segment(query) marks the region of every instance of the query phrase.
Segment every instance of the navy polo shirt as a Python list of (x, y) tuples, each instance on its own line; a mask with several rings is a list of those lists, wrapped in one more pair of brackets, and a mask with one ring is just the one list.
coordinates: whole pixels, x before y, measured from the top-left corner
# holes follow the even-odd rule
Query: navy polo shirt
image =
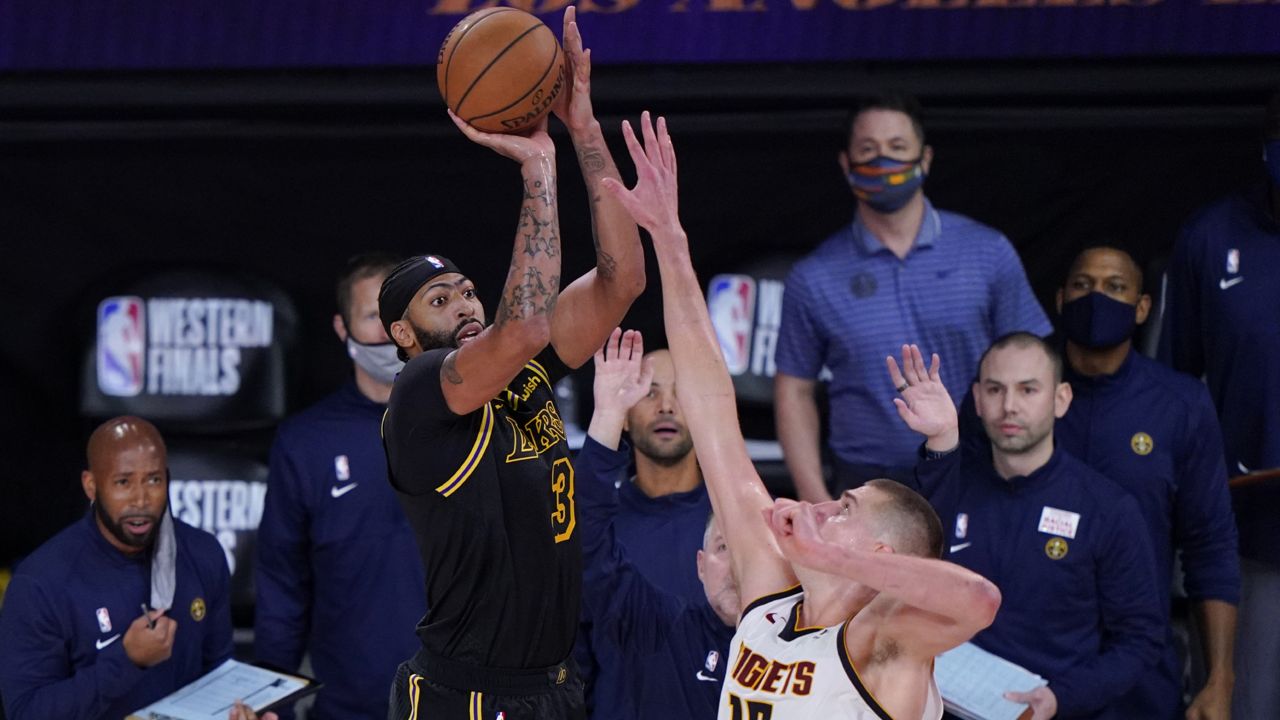
[(798, 378), (817, 379), (824, 366), (830, 370), (830, 444), (837, 457), (848, 463), (910, 468), (920, 439), (899, 420), (892, 399), (896, 393), (885, 371), (885, 356), (899, 356), (902, 343), (917, 343), (927, 358), (933, 352), (947, 359), (941, 370), (943, 382), (954, 397), (960, 397), (975, 373), (980, 356), (995, 338), (1018, 329), (1046, 336), (1052, 328), (1028, 284), (1021, 262), (1007, 239), (996, 230), (960, 215), (937, 210), (926, 201), (923, 222), (911, 251), (902, 260), (879, 242), (858, 218), (796, 264), (787, 280), (776, 357), (778, 371)]
[[(614, 524), (619, 511), (619, 495), (613, 480), (626, 468), (631, 454), (625, 444), (614, 452), (588, 437), (574, 463), (578, 493), (578, 526), (582, 536), (584, 568), (583, 603), (593, 621), (592, 641), (598, 657), (615, 679), (608, 688), (597, 688), (592, 716), (596, 720), (663, 718), (667, 720), (706, 720), (716, 716), (733, 627), (722, 622), (710, 606), (700, 585), (696, 600), (664, 589), (647, 577), (632, 560), (630, 548), (619, 542)], [(687, 559), (695, 564), (695, 549)]]
[(1133, 718), (1114, 706), (1157, 661), (1164, 643), (1167, 590), (1157, 587), (1153, 556), (1137, 503), (1123, 489), (1059, 448), (1045, 465), (1026, 477), (1000, 478), (987, 460), (967, 451), (963, 445), (959, 451), (917, 464), (917, 483), (942, 518), (950, 560), (983, 575), (999, 587), (1004, 599), (992, 625), (974, 637), (975, 644), (1045, 677), (1058, 700), (1058, 718)]
[(1280, 466), (1280, 278), (1280, 227), (1269, 211), (1269, 187), (1263, 186), (1245, 195), (1230, 196), (1201, 210), (1181, 229), (1168, 269), (1158, 358), (1177, 369), (1197, 377), (1204, 376), (1219, 413), (1228, 473), (1234, 475)]
[[(1132, 351), (1115, 374), (1090, 378), (1068, 369), (1066, 375), (1075, 393), (1067, 414), (1056, 423), (1055, 436), (1061, 447), (1122, 487), (1136, 499), (1148, 530), (1156, 561), (1157, 588), (1170, 589), (1175, 549), (1181, 551), (1187, 595), (1193, 600), (1218, 600), (1236, 604), (1240, 594), (1240, 568), (1235, 527), (1216, 413), (1204, 384)], [(1146, 674), (1120, 704), (1136, 716), (1180, 718), (1181, 671), (1171, 631), (1166, 619), (1166, 643), (1157, 671)], [(1169, 602), (1162, 605), (1167, 618)]]
[(212, 535), (174, 519), (177, 558), (174, 602), (166, 615), (177, 623), (170, 658), (147, 669), (136, 666), (124, 651), (123, 635), (142, 613), (141, 604), (150, 600), (150, 564), (146, 553), (127, 556), (105, 540), (91, 510), (84, 518), (53, 537), (19, 565), (7, 589), (0, 617), (0, 692), (8, 720), (117, 720), (191, 683), (229, 658), (233, 650), (229, 598), (229, 572), (223, 548)]
[(267, 494), (258, 534), (254, 579), (256, 589), (255, 658), (295, 671), (309, 649), (315, 677), (325, 684), (308, 716), (323, 719), (386, 718), (388, 710), (388, 691), (397, 667), (421, 646), (412, 628), (426, 611), (425, 581), (412, 532), (388, 479), (379, 425), (386, 407), (366, 398), (352, 382), (281, 424), (271, 451)]

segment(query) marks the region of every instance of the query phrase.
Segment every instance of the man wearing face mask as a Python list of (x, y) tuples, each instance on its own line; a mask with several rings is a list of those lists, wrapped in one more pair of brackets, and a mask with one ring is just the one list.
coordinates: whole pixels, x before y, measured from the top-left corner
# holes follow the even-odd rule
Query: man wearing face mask
[(892, 402), (894, 388), (885, 388), (879, 372), (882, 360), (907, 340), (948, 358), (942, 381), (953, 395), (961, 395), (977, 370), (977, 360), (994, 338), (1019, 330), (1046, 336), (1052, 327), (1032, 293), (1016, 252), (999, 232), (963, 216), (935, 209), (921, 190), (934, 156), (926, 144), (919, 105), (908, 97), (892, 94), (865, 100), (850, 116), (848, 145), (837, 159), (857, 201), (856, 219), (798, 263), (787, 280), (776, 356), (775, 403), (779, 437), (799, 498), (815, 503), (832, 499), (823, 475), (819, 439), (820, 420), (814, 393), (821, 369), (830, 369), (830, 444), (834, 455), (836, 491), (855, 487), (872, 478), (911, 479), (918, 439), (897, 420)]
[[(1178, 370), (1203, 377), (1216, 406), (1221, 426), (1227, 472), (1233, 476), (1280, 468), (1280, 283), (1275, 276), (1280, 264), (1280, 93), (1278, 89), (1267, 104), (1261, 151), (1267, 181), (1204, 207), (1181, 229), (1169, 263), (1158, 358)], [(1274, 608), (1280, 599), (1280, 535), (1276, 530), (1274, 504), (1255, 500), (1237, 506), (1243, 574), (1239, 645), (1235, 658), (1242, 680), (1235, 693), (1235, 711), (1238, 717), (1280, 717), (1280, 684), (1271, 681), (1280, 662), (1280, 626), (1274, 622)], [(1249, 676), (1269, 678), (1265, 681), (1242, 681)]]
[(166, 446), (156, 427), (142, 418), (126, 416), (105, 421), (90, 436), (80, 484), (91, 505), (84, 517), (42, 545), (20, 565), (7, 589), (0, 619), (0, 693), (8, 720), (117, 720), (180, 689), (230, 658), (233, 649), (229, 596), (229, 573), (223, 550), (212, 535), (173, 518), (168, 507), (169, 478)]
[(398, 261), (390, 255), (371, 253), (351, 258), (337, 282), (338, 311), (333, 318), (334, 331), (352, 359), (354, 377), (335, 392), (281, 425), (271, 452), (268, 488), (256, 546), (255, 585), (257, 595), (255, 645), (257, 660), (295, 671), (309, 651), (314, 674), (324, 685), (307, 717), (382, 720), (388, 715), (387, 686), (401, 660), (418, 646), (410, 628), (426, 610), (425, 584), (411, 529), (389, 484), (379, 427), (396, 373), (402, 366), (378, 316), (378, 294), (382, 281)]
[[(1142, 356), (1131, 346), (1133, 330), (1147, 319), (1152, 299), (1143, 292), (1142, 272), (1128, 253), (1111, 247), (1090, 247), (1075, 259), (1057, 298), (1065, 338), (1066, 376), (1074, 395), (1070, 408), (1054, 429), (1062, 448), (1124, 488), (1137, 500), (1155, 551), (1158, 588), (1167, 591), (1171, 586), (1175, 550), (1181, 554), (1186, 592), (1192, 603), (1209, 679), (1184, 714), (1190, 720), (1229, 718), (1234, 677), (1232, 655), (1241, 582), (1236, 533), (1217, 417), (1206, 387), (1195, 379)], [(1168, 620), (1169, 601), (1162, 604), (1166, 630), (1162, 658), (1115, 707), (1127, 717), (1182, 718), (1181, 669)]]

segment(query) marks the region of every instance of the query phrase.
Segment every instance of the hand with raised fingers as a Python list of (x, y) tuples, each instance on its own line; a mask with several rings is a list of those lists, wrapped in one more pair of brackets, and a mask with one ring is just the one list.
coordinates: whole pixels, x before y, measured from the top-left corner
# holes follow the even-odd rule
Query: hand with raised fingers
[(563, 24), (562, 45), (565, 57), (565, 82), (552, 108), (552, 112), (564, 123), (571, 133), (589, 127), (595, 120), (590, 95), (591, 53), (589, 49), (584, 49), (579, 27), (576, 21), (576, 8), (571, 5), (565, 9)]
[(625, 415), (627, 411), (648, 394), (653, 375), (653, 367), (643, 364), (643, 340), (640, 331), (615, 328), (603, 346), (595, 353), (594, 360), (595, 377), (593, 390), (595, 411)]
[(902, 345), (902, 364), (901, 368), (892, 356), (885, 358), (890, 380), (902, 397), (892, 399), (900, 416), (909, 427), (929, 439), (929, 448), (936, 450), (950, 450), (958, 441), (958, 416), (954, 403), (940, 378), (940, 361), (937, 354), (933, 354), (930, 367), (926, 368), (919, 347), (914, 345)]
[(657, 243), (660, 236), (682, 235), (678, 211), (677, 161), (665, 118), (659, 117), (655, 125), (651, 121), (649, 112), (645, 111), (640, 119), (641, 131), (644, 141), (642, 145), (628, 121), (623, 122), (622, 130), (631, 157), (636, 168), (637, 180), (635, 187), (629, 190), (620, 182), (612, 178), (605, 178), (600, 181), (607, 192), (611, 192), (627, 210), (638, 225), (648, 230)]
[(653, 367), (643, 362), (643, 340), (639, 331), (615, 328), (604, 344), (594, 355), (594, 409), (587, 431), (589, 437), (604, 447), (617, 450), (628, 411), (649, 392), (653, 376)]
[(533, 129), (522, 134), (490, 133), (479, 130), (467, 123), (449, 110), (449, 117), (467, 138), (480, 145), (491, 149), (503, 156), (522, 164), (540, 158), (548, 158), (554, 161), (555, 153), (554, 143), (547, 132), (548, 120), (544, 116)]

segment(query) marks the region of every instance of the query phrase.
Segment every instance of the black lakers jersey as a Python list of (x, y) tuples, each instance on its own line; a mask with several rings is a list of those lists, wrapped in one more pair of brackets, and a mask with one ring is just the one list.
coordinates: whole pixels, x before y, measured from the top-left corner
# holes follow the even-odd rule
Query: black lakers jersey
[(426, 650), (432, 654), (483, 667), (522, 668), (550, 666), (565, 659), (571, 650), (578, 618), (582, 570), (580, 547), (575, 533), (574, 472), (551, 385), (568, 371), (550, 346), (516, 375), (505, 391), (474, 412), (460, 417), (449, 410), (441, 387), (440, 368), (451, 349), (434, 349), (411, 360), (395, 382), (382, 429), (391, 479), (415, 533), (427, 579), (428, 611), (416, 630)]

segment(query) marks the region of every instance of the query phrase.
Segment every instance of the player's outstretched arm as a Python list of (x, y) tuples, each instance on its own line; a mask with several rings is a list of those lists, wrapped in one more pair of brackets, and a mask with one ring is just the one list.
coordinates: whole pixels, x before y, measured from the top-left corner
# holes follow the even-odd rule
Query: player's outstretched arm
[(469, 139), (519, 163), (523, 184), (523, 196), (510, 267), (492, 323), (473, 340), (452, 353), (441, 368), (441, 383), (449, 408), (456, 414), (466, 414), (482, 406), (501, 391), (531, 358), (538, 354), (550, 341), (551, 318), (559, 296), (561, 256), (554, 144), (547, 133), (546, 118), (528, 136), (485, 133), (470, 126), (450, 112), (450, 116)]
[(773, 504), (750, 459), (739, 427), (734, 390), (710, 320), (700, 284), (691, 263), (687, 238), (678, 216), (677, 168), (675, 152), (663, 118), (659, 118), (655, 129), (646, 112), (640, 121), (644, 142), (642, 146), (628, 122), (623, 124), (623, 134), (637, 171), (637, 185), (629, 191), (618, 180), (606, 179), (604, 185), (652, 237), (661, 277), (665, 326), (676, 372), (676, 388), (690, 429), (715, 511), (720, 518), (732, 556), (734, 571), (745, 603), (796, 584), (789, 563), (782, 557), (764, 521), (762, 511)]
[(574, 6), (569, 6), (564, 13), (563, 45), (566, 57), (566, 70), (570, 79), (553, 110), (568, 129), (586, 186), (590, 206), (592, 234), (597, 266), (564, 289), (552, 320), (551, 341), (562, 361), (572, 368), (589, 360), (646, 286), (644, 256), (636, 223), (615, 197), (601, 189), (602, 178), (620, 179), (620, 175), (593, 112), (590, 95), (590, 50), (584, 49)]
[(827, 541), (819, 535), (814, 505), (786, 500), (779, 500), (763, 514), (783, 553), (794, 564), (852, 579), (902, 603), (901, 609), (886, 619), (882, 631), (905, 651), (921, 658), (929, 658), (963, 643), (992, 623), (1001, 602), (1001, 593), (994, 584), (972, 571), (950, 562), (890, 552), (867, 552)]
[(902, 345), (902, 363), (901, 368), (891, 355), (885, 359), (891, 382), (902, 396), (893, 400), (901, 418), (913, 430), (926, 437), (926, 448), (938, 452), (946, 452), (957, 448), (959, 443), (958, 417), (955, 405), (940, 378), (940, 361), (937, 354), (932, 355), (930, 366), (926, 368), (922, 354), (917, 345)]

